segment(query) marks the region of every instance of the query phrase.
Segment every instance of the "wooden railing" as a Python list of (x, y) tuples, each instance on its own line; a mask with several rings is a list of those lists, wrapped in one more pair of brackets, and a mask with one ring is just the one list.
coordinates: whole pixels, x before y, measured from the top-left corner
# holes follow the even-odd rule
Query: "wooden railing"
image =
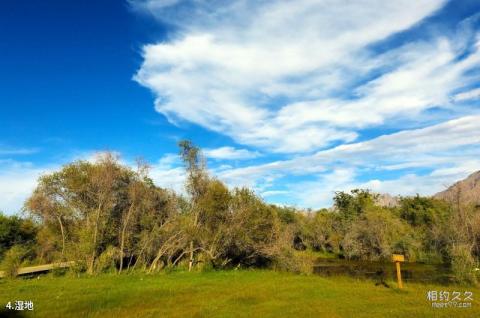
[[(49, 271), (58, 268), (67, 268), (72, 266), (75, 262), (73, 261), (68, 261), (70, 262), (65, 262), (46, 264), (42, 265), (32, 266), (25, 267), (18, 269), (17, 274), (18, 275), (32, 274), (33, 273)], [(0, 278), (4, 277), (5, 273), (2, 271), (0, 271)]]

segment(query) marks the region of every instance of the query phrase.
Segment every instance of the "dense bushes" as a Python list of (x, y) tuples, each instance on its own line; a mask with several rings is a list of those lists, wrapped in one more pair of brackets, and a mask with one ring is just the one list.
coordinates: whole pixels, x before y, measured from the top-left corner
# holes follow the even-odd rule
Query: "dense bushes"
[(17, 275), (18, 271), (22, 264), (24, 260), (28, 257), (29, 251), (27, 248), (19, 245), (14, 245), (6, 252), (1, 264), (0, 268), (4, 271), (5, 276), (9, 278), (13, 278)]
[(186, 143), (182, 149), (189, 177), (187, 182), (188, 198), (184, 198), (166, 190), (156, 187), (147, 175), (148, 167), (140, 165), (136, 171), (121, 165), (113, 155), (103, 155), (94, 163), (80, 161), (67, 165), (61, 170), (40, 178), (38, 186), (24, 207), (41, 225), (38, 237), (37, 256), (47, 262), (66, 259), (74, 260), (90, 274), (114, 268), (120, 270), (132, 268), (142, 268), (150, 272), (187, 263), (189, 269), (202, 267), (217, 268), (229, 266), (269, 266), (283, 255), (283, 250), (292, 248), (289, 244), (280, 246), (281, 223), (274, 207), (266, 204), (248, 189), (228, 189), (222, 182), (208, 176), (197, 148)]
[[(102, 155), (95, 163), (79, 161), (66, 165), (61, 170), (40, 178), (37, 187), (25, 205), (25, 209), (38, 225), (31, 221), (22, 221), (22, 226), (17, 226), (17, 219), (8, 220), (8, 230), (4, 231), (5, 217), (0, 216), (0, 253), (17, 243), (28, 247), (27, 242), (37, 241), (29, 250), (35, 254), (39, 262), (50, 262), (60, 260), (76, 260), (76, 270), (85, 270), (90, 274), (111, 270), (121, 271), (136, 268), (150, 272), (181, 267), (192, 270), (233, 267), (269, 267), (297, 272), (310, 272), (312, 257), (305, 257), (309, 251), (318, 251), (341, 257), (366, 260), (389, 260), (392, 253), (405, 254), (409, 260), (432, 261), (442, 260), (452, 265), (460, 281), (476, 282), (474, 271), (480, 252), (480, 216), (478, 210), (420, 196), (400, 198), (398, 207), (377, 207), (377, 196), (366, 190), (354, 190), (349, 193), (339, 192), (335, 193), (333, 209), (312, 212), (267, 204), (250, 190), (243, 188), (228, 189), (221, 181), (211, 177), (206, 169), (200, 150), (187, 141), (180, 143), (180, 152), (187, 172), (186, 195), (182, 196), (156, 186), (148, 176), (148, 166), (140, 163), (136, 170), (124, 166), (112, 155)], [(16, 248), (9, 252), (9, 261), (14, 269), (22, 258)]]
[(13, 246), (16, 245), (28, 245), (32, 246), (35, 242), (36, 232), (37, 234), (37, 228), (33, 221), (29, 219), (23, 219), (17, 216), (6, 216), (0, 212), (0, 261), (3, 257), (5, 252)]
[(466, 206), (456, 203), (418, 196), (400, 198), (398, 207), (381, 207), (376, 205), (376, 196), (366, 190), (354, 190), (349, 193), (337, 192), (334, 198), (335, 205), (332, 210), (323, 210), (312, 213), (297, 212), (294, 217), (288, 216), (290, 226), (296, 226), (296, 236), (310, 249), (334, 254), (343, 257), (354, 259), (388, 261), (393, 253), (405, 254), (409, 261), (418, 261), (430, 263), (443, 262), (450, 265), (457, 281), (475, 283), (477, 279), (480, 242), (480, 210), (472, 206)]
[(348, 258), (356, 258), (368, 260), (381, 260), (389, 259), (393, 253), (406, 255), (410, 259), (414, 258), (416, 249), (415, 242), (411, 228), (401, 220), (397, 218), (388, 210), (378, 207), (374, 207), (366, 211), (351, 224), (342, 242), (342, 244), (345, 254)]
[(457, 281), (463, 283), (476, 283), (477, 281), (475, 270), (478, 264), (473, 257), (471, 251), (471, 246), (468, 244), (456, 244), (451, 247), (452, 269), (456, 276)]

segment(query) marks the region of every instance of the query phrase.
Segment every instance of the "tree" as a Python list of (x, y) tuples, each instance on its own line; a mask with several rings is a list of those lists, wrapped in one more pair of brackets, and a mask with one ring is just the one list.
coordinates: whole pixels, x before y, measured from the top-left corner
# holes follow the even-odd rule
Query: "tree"
[(176, 255), (187, 246), (186, 241), (185, 223), (187, 223), (184, 216), (180, 212), (180, 206), (184, 204), (183, 200), (172, 193), (154, 186), (151, 182), (146, 193), (147, 194), (142, 202), (141, 212), (139, 216), (138, 223), (135, 248), (137, 261), (135, 263), (134, 267), (143, 262), (145, 267), (149, 266), (149, 271), (153, 271), (159, 267), (159, 262), (163, 259), (163, 266), (173, 264)]
[(350, 221), (362, 214), (368, 208), (374, 206), (377, 195), (373, 194), (368, 190), (359, 189), (355, 189), (348, 193), (341, 191), (337, 191), (333, 199), (335, 208), (336, 208), (344, 220)]
[(19, 217), (14, 215), (10, 216), (5, 215), (0, 211), (0, 258), (1, 260), (5, 252), (15, 245), (27, 245), (32, 246), (35, 242), (35, 237), (38, 229), (35, 223), (30, 219), (23, 219)]
[(192, 202), (195, 204), (202, 196), (206, 192), (207, 186), (209, 179), (206, 169), (205, 159), (203, 157), (199, 148), (194, 145), (191, 141), (185, 140), (179, 141), (180, 155), (185, 165), (186, 171), (187, 172), (186, 187), (187, 191), (191, 197)]
[[(191, 208), (190, 212), (192, 216), (193, 225), (192, 223), (193, 231), (195, 232), (199, 224), (200, 213), (201, 211), (198, 206), (200, 199), (205, 195), (209, 181), (208, 175), (206, 171), (205, 162), (204, 158), (202, 157), (200, 149), (194, 145), (191, 141), (185, 140), (179, 141), (180, 155), (185, 165), (186, 171), (187, 173), (186, 188), (191, 200)], [(194, 263), (194, 254), (196, 249), (194, 245), (193, 237), (190, 241), (189, 254), (190, 252), (189, 265), (189, 271), (191, 271)]]
[[(25, 209), (47, 226), (55, 222), (57, 222), (62, 244), (62, 258), (66, 252), (67, 245), (71, 246), (68, 252), (76, 261), (80, 256), (84, 261), (89, 273), (93, 274), (96, 258), (110, 245), (115, 244), (116, 230), (119, 223), (119, 216), (128, 202), (128, 186), (132, 177), (132, 171), (119, 165), (116, 157), (109, 153), (98, 156), (96, 163), (79, 161), (66, 165), (59, 171), (40, 177), (38, 185), (31, 197), (26, 202)], [(68, 239), (71, 244), (66, 244)]]
[(200, 229), (197, 232), (196, 238), (198, 242), (198, 248), (203, 254), (205, 262), (209, 262), (214, 266), (224, 266), (228, 261), (222, 260), (217, 264), (220, 258), (225, 255), (226, 246), (229, 239), (229, 231), (232, 220), (232, 214), (230, 208), (231, 195), (229, 190), (221, 181), (212, 178), (208, 183), (204, 195), (199, 198), (196, 205), (196, 209), (198, 209)]
[[(232, 219), (229, 237), (229, 245), (227, 257), (235, 263), (241, 264), (247, 266), (265, 266), (272, 262), (275, 257), (278, 256), (283, 245), (279, 246), (277, 243), (282, 230), (280, 222), (275, 210), (260, 199), (250, 190), (245, 188), (234, 189), (231, 202)], [(291, 240), (288, 248), (292, 247)]]
[(417, 194), (416, 196), (412, 197), (404, 197), (400, 198), (400, 211), (399, 216), (410, 224), (415, 227), (422, 226), (431, 226), (435, 219), (435, 217), (443, 217), (447, 216), (449, 212), (449, 208), (446, 203), (436, 199), (426, 197), (422, 197)]
[(343, 232), (341, 220), (338, 214), (327, 210), (311, 213), (306, 220), (305, 229), (305, 240), (310, 247), (315, 250), (319, 250), (327, 252), (338, 253), (340, 250), (341, 241), (343, 237)]
[(50, 175), (43, 176), (39, 179), (39, 183), (32, 195), (27, 200), (24, 207), (35, 217), (39, 218), (44, 222), (47, 227), (50, 224), (56, 223), (60, 232), (62, 244), (61, 253), (64, 258), (66, 241), (66, 223), (71, 219), (73, 211), (66, 206), (68, 199), (65, 189), (62, 185), (62, 175), (59, 173), (54, 173)]
[(415, 252), (418, 247), (410, 227), (404, 222), (396, 217), (387, 209), (379, 207), (371, 207), (364, 211), (363, 214), (352, 223), (343, 240), (342, 244), (345, 254), (349, 258), (357, 258), (367, 260), (389, 259), (393, 253), (405, 254), (414, 257)]
[(148, 165), (139, 160), (137, 163), (137, 172), (131, 175), (129, 184), (127, 186), (127, 199), (128, 203), (124, 205), (125, 207), (121, 212), (121, 227), (119, 235), (119, 245), (120, 254), (119, 259), (120, 263), (118, 272), (121, 273), (123, 269), (124, 262), (126, 241), (129, 241), (133, 235), (133, 227), (138, 221), (138, 216), (141, 210), (147, 208), (149, 197), (151, 195), (151, 191), (154, 186), (150, 182), (146, 182), (148, 179)]
[(456, 187), (454, 193), (448, 199), (448, 203), (450, 208), (449, 213), (438, 222), (434, 224), (433, 231), (435, 242), (441, 242), (441, 250), (444, 261), (450, 264), (458, 281), (474, 283), (478, 280), (473, 269), (479, 266), (480, 250), (480, 210), (473, 204), (469, 204), (462, 201), (462, 195), (460, 187)]

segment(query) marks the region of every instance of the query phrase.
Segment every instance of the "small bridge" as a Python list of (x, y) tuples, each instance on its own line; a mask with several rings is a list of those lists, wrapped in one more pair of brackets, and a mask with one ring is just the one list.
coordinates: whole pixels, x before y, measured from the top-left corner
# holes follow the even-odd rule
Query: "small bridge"
[[(36, 273), (41, 272), (46, 272), (54, 269), (61, 268), (66, 268), (70, 267), (76, 263), (74, 261), (70, 261), (68, 262), (64, 262), (47, 264), (34, 266), (24, 267), (18, 269), (17, 275), (23, 275)], [(5, 273), (2, 271), (0, 271), (0, 278), (4, 277)]]

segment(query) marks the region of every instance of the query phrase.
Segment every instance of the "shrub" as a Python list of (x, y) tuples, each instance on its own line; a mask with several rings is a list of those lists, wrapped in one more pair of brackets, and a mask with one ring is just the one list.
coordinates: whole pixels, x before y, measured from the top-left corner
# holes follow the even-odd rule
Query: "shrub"
[(66, 273), (67, 276), (74, 277), (80, 277), (81, 274), (86, 272), (87, 268), (86, 262), (82, 261), (76, 261), (73, 265), (69, 267), (68, 271)]
[(15, 215), (11, 216), (4, 215), (1, 211), (0, 213), (0, 260), (1, 260), (5, 252), (13, 246), (16, 245), (30, 244), (34, 242), (37, 228), (33, 221), (29, 219), (23, 219)]
[(3, 260), (1, 266), (5, 273), (5, 276), (9, 278), (13, 278), (17, 276), (18, 270), (21, 266), (29, 251), (24, 247), (17, 245), (15, 245), (6, 252)]
[(477, 278), (475, 274), (474, 270), (477, 266), (477, 262), (475, 260), (472, 256), (471, 252), (471, 248), (466, 244), (457, 244), (452, 247), (451, 255), (452, 259), (452, 270), (455, 276), (456, 281), (462, 283), (473, 284), (477, 284)]
[(418, 244), (416, 243), (409, 226), (396, 217), (388, 210), (378, 207), (372, 207), (365, 212), (361, 217), (353, 222), (349, 230), (343, 240), (343, 246), (345, 254), (348, 258), (355, 258), (367, 260), (374, 260), (389, 259), (393, 253), (400, 253), (409, 256), (414, 255)]
[(116, 265), (116, 262), (119, 258), (119, 249), (116, 247), (112, 246), (108, 246), (104, 252), (100, 254), (98, 258), (95, 263), (95, 271), (96, 273), (105, 272), (110, 270), (114, 270)]
[(304, 251), (294, 251), (293, 249), (289, 249), (285, 248), (278, 253), (274, 259), (273, 266), (274, 270), (290, 272), (298, 274), (304, 274), (308, 275), (313, 273), (313, 269), (316, 258)]

